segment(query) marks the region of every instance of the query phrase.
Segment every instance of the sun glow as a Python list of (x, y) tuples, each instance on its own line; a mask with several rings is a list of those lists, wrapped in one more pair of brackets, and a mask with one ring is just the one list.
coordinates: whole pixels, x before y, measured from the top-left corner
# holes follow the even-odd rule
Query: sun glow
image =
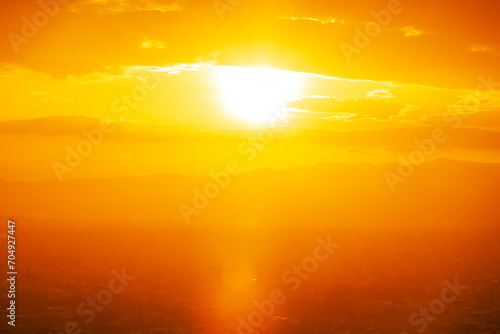
[(283, 109), (287, 102), (298, 98), (300, 93), (300, 78), (299, 74), (292, 72), (280, 70), (264, 68), (224, 67), (217, 70), (216, 81), (221, 95), (221, 99), (228, 112), (240, 119), (250, 123), (263, 123), (272, 121), (275, 117), (278, 109), (280, 115), (286, 114), (286, 110)]

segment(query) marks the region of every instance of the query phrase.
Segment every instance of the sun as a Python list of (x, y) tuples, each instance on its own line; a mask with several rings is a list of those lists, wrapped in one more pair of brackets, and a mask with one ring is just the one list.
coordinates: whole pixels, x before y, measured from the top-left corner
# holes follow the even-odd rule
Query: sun
[(286, 114), (286, 102), (299, 98), (300, 88), (300, 76), (296, 73), (288, 71), (265, 68), (237, 67), (220, 67), (216, 73), (215, 79), (220, 92), (221, 100), (225, 108), (232, 116), (249, 123), (260, 124), (273, 121), (278, 113), (282, 115)]

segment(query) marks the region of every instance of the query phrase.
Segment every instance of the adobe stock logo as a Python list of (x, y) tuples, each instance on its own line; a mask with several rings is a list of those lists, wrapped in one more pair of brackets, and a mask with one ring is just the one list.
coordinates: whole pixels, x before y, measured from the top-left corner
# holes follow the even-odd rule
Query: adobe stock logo
[[(56, 333), (57, 334), (81, 334), (84, 330), (84, 324), (89, 324), (96, 318), (96, 312), (102, 312), (106, 306), (110, 304), (114, 298), (119, 294), (128, 286), (130, 281), (134, 280), (137, 277), (129, 275), (125, 272), (125, 268), (122, 268), (121, 273), (116, 270), (112, 270), (113, 277), (108, 282), (107, 287), (100, 290), (96, 293), (95, 297), (88, 297), (85, 302), (80, 303), (77, 307), (76, 310), (77, 315), (85, 319), (79, 323), (75, 321), (69, 321), (65, 323), (64, 330)], [(52, 334), (52, 332), (48, 333)]]
[(22, 44), (26, 44), (38, 35), (40, 29), (46, 26), (50, 20), (58, 14), (60, 10), (60, 5), (68, 4), (69, 0), (49, 0), (47, 1), (38, 1), (37, 4), (41, 8), (32, 15), (31, 20), (25, 16), (22, 17), (21, 35), (11, 32), (8, 33), (7, 37), (15, 53), (19, 54), (19, 46)]
[(478, 77), (480, 83), (473, 92), (466, 95), (457, 103), (447, 108), (442, 116), (443, 122), (449, 125), (445, 128), (438, 127), (433, 129), (429, 137), (423, 140), (415, 140), (416, 148), (406, 157), (402, 155), (398, 156), (398, 161), (402, 162), (398, 166), (397, 173), (387, 170), (384, 175), (391, 192), (395, 193), (397, 184), (403, 183), (416, 172), (416, 167), (420, 166), (438, 150), (439, 146), (445, 143), (449, 138), (450, 129), (455, 130), (460, 128), (465, 120), (482, 109), (480, 109), (481, 101), (487, 101), (497, 90), (500, 86), (500, 82), (494, 82), (491, 74), (486, 78), (482, 76)]
[[(435, 321), (439, 315), (441, 315), (445, 310), (447, 305), (455, 302), (462, 293), (462, 291), (467, 289), (467, 285), (462, 285), (458, 283), (458, 278), (455, 276), (453, 283), (448, 280), (444, 281), (446, 287), (441, 290), (440, 297), (433, 300), (428, 304), (428, 307), (420, 307), (418, 312), (412, 313), (409, 317), (409, 325), (416, 327), (416, 332), (421, 333), (427, 329), (429, 323)], [(398, 334), (411, 334), (407, 331), (403, 331)]]
[[(299, 265), (295, 264), (289, 269), (284, 272), (281, 277), (283, 285), (288, 285), (288, 290), (276, 288), (270, 292), (269, 298), (261, 301), (254, 300), (253, 304), (255, 309), (245, 317), (238, 316), (237, 323), (236, 334), (253, 334), (262, 333), (261, 329), (264, 324), (271, 319), (279, 305), (283, 304), (292, 293), (299, 289), (303, 282), (309, 279), (314, 272), (318, 270), (320, 264), (328, 260), (331, 256), (341, 245), (337, 243), (332, 242), (330, 234), (326, 239), (320, 237), (316, 238), (317, 244), (312, 255), (305, 258)], [(229, 334), (227, 331), (225, 334)]]
[(371, 10), (370, 15), (376, 20), (374, 21), (367, 22), (364, 27), (364, 32), (358, 25), (354, 29), (356, 34), (353, 40), (354, 45), (342, 41), (339, 46), (348, 64), (351, 64), (353, 54), (359, 54), (364, 48), (368, 47), (374, 38), (378, 37), (381, 32), (393, 21), (393, 17), (401, 13), (404, 8), (400, 1), (401, 0), (388, 0), (386, 9), (383, 9), (378, 12)]
[(227, 11), (232, 12), (235, 8), (241, 4), (243, 0), (224, 0), (226, 1), (218, 0), (214, 0), (212, 4), (219, 17), (220, 21), (224, 21), (224, 16)]

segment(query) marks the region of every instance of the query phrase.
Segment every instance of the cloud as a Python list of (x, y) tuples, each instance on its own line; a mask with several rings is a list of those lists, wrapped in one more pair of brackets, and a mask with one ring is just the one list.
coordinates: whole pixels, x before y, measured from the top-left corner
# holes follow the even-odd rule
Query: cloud
[(486, 46), (482, 45), (473, 45), (475, 46), (471, 46), (468, 50), (471, 52), (491, 52), (491, 47)]
[(162, 42), (163, 41), (158, 40), (145, 40), (140, 46), (141, 48), (148, 49), (164, 49), (168, 47)]
[(343, 120), (356, 116), (356, 114), (350, 114), (342, 113), (344, 114), (338, 113), (327, 117), (325, 117), (321, 119), (330, 120)]
[(393, 99), (394, 97), (390, 91), (386, 89), (378, 89), (370, 92), (365, 96), (368, 98), (378, 98)]
[[(317, 23), (324, 25), (335, 24), (343, 24), (353, 26), (363, 26), (374, 21), (358, 21), (342, 19), (328, 18), (306, 17), (285, 17), (281, 16), (276, 18), (281, 20), (300, 21), (302, 22), (307, 21)], [(416, 28), (412, 26), (406, 26), (399, 29), (389, 27), (381, 29), (384, 31), (401, 31), (404, 37), (416, 37), (429, 34), (430, 33)]]
[(480, 44), (475, 44), (468, 48), (467, 51), (474, 53), (487, 54), (498, 56), (500, 55), (500, 48), (496, 47), (489, 46)]
[(81, 0), (72, 3), (70, 6), (70, 11), (77, 12), (96, 12), (101, 14), (112, 13), (146, 11), (153, 11), (166, 12), (183, 10), (178, 1), (145, 0), (124, 1), (116, 0)]
[(177, 133), (180, 128), (174, 126), (168, 123), (161, 123), (141, 122), (129, 120), (122, 120), (118, 121), (99, 116), (79, 115), (55, 115), (57, 116), (39, 117), (16, 120), (0, 121), (0, 134), (32, 134), (48, 136), (62, 136), (66, 135), (77, 136), (82, 136), (82, 130), (98, 129), (103, 118), (117, 127), (116, 133), (127, 133), (127, 135), (138, 135), (143, 137), (158, 136), (169, 136)]
[(399, 114), (403, 110), (404, 106), (395, 99), (387, 97), (389, 93), (385, 90), (379, 90), (370, 92), (371, 96), (359, 98), (351, 97), (340, 98), (319, 96), (306, 97), (289, 103), (290, 107), (309, 111), (318, 112), (326, 114), (322, 119), (331, 119), (335, 120), (350, 119), (370, 119), (387, 120)]
[(400, 29), (404, 34), (404, 37), (417, 37), (419, 36), (426, 35), (429, 33), (415, 28), (411, 26), (406, 26)]
[(301, 21), (309, 21), (322, 24), (342, 23), (343, 24), (347, 22), (343, 19), (333, 19), (335, 18), (327, 19), (320, 18), (306, 17), (278, 17), (276, 18), (282, 20)]

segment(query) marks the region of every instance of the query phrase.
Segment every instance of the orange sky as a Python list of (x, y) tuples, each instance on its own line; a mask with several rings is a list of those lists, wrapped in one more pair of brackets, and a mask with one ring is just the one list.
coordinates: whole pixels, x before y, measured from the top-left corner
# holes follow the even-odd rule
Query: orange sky
[[(5, 145), (0, 147), (1, 171), (5, 179), (52, 179), (51, 162), (64, 159), (67, 145), (75, 145), (82, 140), (82, 130), (97, 128), (102, 118), (112, 122), (113, 129), (101, 145), (71, 177), (105, 176), (170, 172), (203, 173), (231, 156), (248, 131), (276, 125), (267, 114), (256, 115), (252, 110), (279, 109), (286, 114), (285, 124), (291, 132), (268, 147), (270, 153), (248, 168), (268, 167), (283, 168), (331, 161), (384, 163), (394, 161), (401, 152), (412, 151), (414, 138), (429, 136), (434, 127), (451, 128), (448, 141), (431, 158), (444, 157), (474, 161), (497, 161), (499, 147), (492, 143), (499, 137), (500, 77), (498, 27), (499, 3), (495, 1), (453, 3), (428, 1), (359, 1), (355, 3), (323, 1), (147, 1), (72, 0), (66, 3), (48, 1), (42, 5), (33, 1), (3, 2), (0, 30), (5, 37), (0, 52), (0, 85), (2, 93), (0, 136)], [(379, 22), (377, 31), (368, 29), (370, 22)], [(202, 137), (192, 131), (209, 131)], [(357, 131), (350, 135), (337, 131)]]
[[(402, 323), (414, 326), (414, 310), (443, 314), (444, 304), (432, 294), (445, 283), (471, 287), (429, 332), (492, 332), (498, 321), (498, 235), (500, 184), (500, 0), (2, 0), (0, 6), (0, 220), (18, 225), (20, 270), (19, 310), (29, 312), (19, 317), (20, 332), (69, 330), (82, 314), (78, 299), (109, 305), (116, 289), (105, 288), (104, 274), (119, 264), (138, 279), (105, 312), (95, 307), (96, 323), (85, 320), (83, 331), (151, 333), (242, 333), (239, 316), (266, 313), (266, 322), (243, 332), (276, 333), (409, 333), (393, 330)], [(303, 290), (287, 294), (288, 305), (268, 312), (255, 303), (271, 289), (298, 281), (288, 274), (303, 269), (307, 276), (298, 275)], [(317, 259), (322, 247), (333, 256), (329, 265)], [(14, 252), (9, 235), (9, 264)]]

